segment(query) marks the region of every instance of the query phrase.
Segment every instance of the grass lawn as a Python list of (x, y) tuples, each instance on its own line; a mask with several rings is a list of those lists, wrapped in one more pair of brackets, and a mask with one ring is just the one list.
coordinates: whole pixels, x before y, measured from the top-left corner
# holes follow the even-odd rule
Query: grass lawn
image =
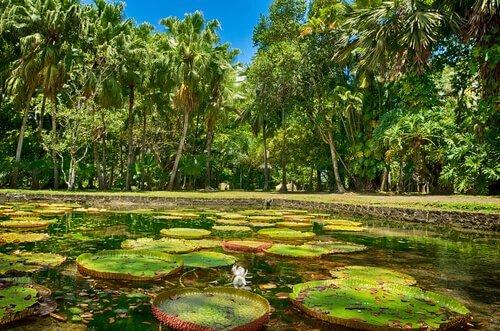
[(19, 194), (41, 194), (62, 195), (69, 196), (73, 195), (104, 196), (140, 196), (174, 198), (217, 199), (282, 199), (306, 201), (338, 203), (361, 204), (424, 209), (474, 211), (490, 213), (500, 213), (500, 198), (489, 196), (441, 195), (400, 195), (366, 194), (351, 193), (345, 194), (291, 193), (283, 194), (271, 192), (246, 192), (242, 191), (204, 192), (187, 191), (175, 192), (158, 191), (150, 192), (114, 192), (80, 191), (75, 192), (43, 190), (38, 191), (3, 189), (0, 193)]

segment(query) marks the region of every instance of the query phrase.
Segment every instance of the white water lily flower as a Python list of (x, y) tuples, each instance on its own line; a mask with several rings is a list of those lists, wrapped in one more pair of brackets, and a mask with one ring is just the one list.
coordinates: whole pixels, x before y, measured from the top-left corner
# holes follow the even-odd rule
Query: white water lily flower
[(244, 268), (240, 266), (235, 265), (232, 267), (233, 279), (233, 286), (236, 288), (240, 288), (248, 290), (250, 289), (247, 285), (251, 284), (249, 283), (251, 282), (247, 279), (252, 277), (248, 276), (248, 271)]

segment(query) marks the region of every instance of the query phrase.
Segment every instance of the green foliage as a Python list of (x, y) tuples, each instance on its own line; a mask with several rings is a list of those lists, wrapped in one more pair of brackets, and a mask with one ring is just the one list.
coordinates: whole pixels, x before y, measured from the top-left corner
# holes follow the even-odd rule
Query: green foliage
[(333, 277), (341, 279), (356, 279), (367, 283), (372, 282), (381, 285), (389, 283), (393, 284), (410, 285), (416, 284), (416, 280), (412, 277), (406, 274), (392, 270), (377, 267), (359, 266), (348, 266), (346, 267), (340, 268), (330, 271)]
[(222, 253), (214, 252), (195, 252), (179, 255), (179, 257), (183, 262), (185, 267), (202, 268), (212, 268), (217, 267), (228, 266), (232, 265), (236, 262), (236, 258)]

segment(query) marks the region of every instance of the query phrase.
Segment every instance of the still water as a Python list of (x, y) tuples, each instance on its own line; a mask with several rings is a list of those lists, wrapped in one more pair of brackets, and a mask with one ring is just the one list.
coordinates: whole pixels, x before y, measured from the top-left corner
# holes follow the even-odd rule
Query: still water
[[(421, 288), (451, 295), (466, 305), (472, 311), (474, 328), (488, 330), (500, 330), (500, 266), (499, 235), (495, 233), (469, 232), (413, 223), (404, 223), (367, 219), (359, 219), (366, 229), (361, 232), (347, 232), (325, 233), (320, 226), (315, 225), (313, 230), (317, 235), (317, 240), (343, 240), (367, 246), (368, 250), (356, 253), (329, 255), (321, 258), (307, 260), (277, 257), (266, 254), (246, 254), (230, 253), (238, 259), (238, 264), (248, 269), (253, 277), (251, 286), (253, 291), (267, 298), (274, 308), (268, 330), (329, 330), (333, 328), (309, 318), (291, 306), (284, 294), (291, 291), (291, 286), (300, 282), (330, 278), (329, 269), (347, 265), (362, 265), (384, 267), (407, 273), (414, 277)], [(156, 212), (131, 212), (101, 213), (99, 214), (69, 213), (61, 217), (45, 231), (51, 235), (50, 239), (42, 242), (0, 246), (0, 253), (8, 253), (17, 250), (58, 253), (68, 257), (67, 261), (60, 267), (31, 275), (34, 281), (52, 290), (52, 298), (59, 304), (56, 313), (68, 319), (66, 323), (58, 322), (51, 318), (32, 318), (9, 325), (10, 330), (159, 330), (159, 325), (150, 312), (151, 297), (165, 289), (180, 287), (203, 287), (231, 284), (231, 267), (211, 269), (189, 269), (158, 282), (144, 283), (100, 280), (80, 275), (76, 269), (75, 260), (79, 254), (107, 249), (118, 249), (125, 239), (147, 237), (159, 239), (161, 229), (174, 227), (211, 228), (215, 223), (202, 213), (196, 220), (155, 220)], [(223, 239), (248, 237), (248, 235), (225, 235)], [(255, 232), (249, 236), (259, 238)], [(223, 252), (220, 247), (212, 250)]]

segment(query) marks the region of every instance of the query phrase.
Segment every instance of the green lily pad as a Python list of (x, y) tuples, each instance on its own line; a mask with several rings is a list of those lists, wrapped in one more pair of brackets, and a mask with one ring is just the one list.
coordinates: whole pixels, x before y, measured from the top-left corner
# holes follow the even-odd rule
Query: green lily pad
[(247, 226), (232, 226), (228, 225), (224, 226), (225, 225), (222, 225), (218, 226), (214, 226), (213, 225), (212, 230), (218, 231), (229, 232), (250, 232), (251, 230), (251, 228)]
[(229, 219), (246, 219), (247, 217), (247, 216), (240, 214), (236, 213), (224, 212), (218, 212), (220, 213), (216, 213), (216, 216), (220, 218)]
[(392, 329), (410, 329), (414, 330), (423, 329), (430, 330), (445, 329), (466, 321), (469, 312), (467, 308), (453, 298), (433, 292), (423, 290), (417, 287), (391, 283), (377, 284), (353, 278), (330, 280), (314, 281), (295, 285), (290, 296), (295, 305), (311, 316), (318, 318), (331, 323), (351, 328), (369, 330)]
[(262, 229), (258, 231), (258, 234), (264, 236), (269, 237), (274, 239), (289, 240), (297, 240), (313, 238), (316, 235), (312, 232), (301, 232), (296, 230), (283, 228), (279, 229), (269, 228), (271, 229)]
[(279, 221), (283, 219), (281, 216), (271, 215), (268, 216), (264, 215), (259, 215), (255, 216), (250, 216), (249, 219), (250, 221), (263, 222), (272, 222)]
[(276, 225), (275, 223), (255, 222), (250, 222), (249, 226), (257, 228), (268, 228), (275, 227)]
[(357, 279), (364, 282), (372, 282), (378, 284), (392, 283), (397, 284), (408, 285), (412, 285), (416, 284), (416, 280), (411, 276), (403, 273), (388, 269), (376, 267), (364, 266), (348, 266), (329, 271), (334, 278), (345, 279)]
[(366, 246), (348, 242), (334, 241), (317, 241), (313, 242), (308, 242), (305, 244), (321, 247), (326, 248), (332, 253), (351, 253), (363, 251), (367, 249)]
[(198, 213), (186, 212), (168, 212), (164, 214), (166, 215), (161, 215), (154, 217), (158, 219), (163, 219), (167, 220), (172, 219), (195, 219), (199, 217), (199, 215)]
[(122, 242), (121, 247), (124, 249), (134, 249), (151, 250), (160, 251), (168, 253), (184, 253), (193, 251), (197, 249), (197, 247), (186, 240), (169, 238), (162, 238), (158, 240), (155, 240), (151, 238), (140, 238), (135, 240), (129, 239)]
[(323, 227), (323, 230), (328, 231), (336, 231), (355, 232), (360, 232), (364, 230), (365, 229), (360, 226), (357, 226), (341, 225), (328, 224)]
[(185, 267), (205, 268), (209, 268), (225, 266), (233, 265), (237, 260), (232, 256), (221, 253), (213, 252), (193, 252), (190, 253), (179, 255), (183, 262)]
[(267, 248), (272, 247), (272, 242), (267, 242), (247, 240), (235, 240), (231, 241), (224, 241), (222, 244), (223, 249), (227, 251), (246, 252), (261, 252)]
[(284, 221), (286, 222), (279, 222), (275, 223), (277, 227), (285, 228), (298, 229), (307, 229), (312, 227), (312, 224), (308, 223), (298, 222)]
[(5, 244), (15, 243), (34, 242), (46, 240), (50, 238), (51, 237), (47, 234), (43, 233), (27, 233), (25, 232), (21, 233), (17, 233), (11, 232), (13, 233), (0, 233), (0, 245)]
[(187, 242), (194, 246), (198, 249), (206, 249), (213, 248), (221, 246), (222, 241), (221, 240), (207, 239), (200, 239), (198, 240), (187, 240)]
[(0, 254), (0, 274), (15, 273), (26, 273), (35, 272), (47, 267), (56, 267), (62, 264), (67, 258), (58, 254), (46, 253), (18, 252), (13, 254)]
[(155, 299), (153, 303), (153, 313), (158, 320), (175, 330), (260, 330), (269, 321), (270, 307), (269, 302), (261, 296), (247, 291), (230, 288), (209, 288), (204, 290), (194, 289), (177, 289), (161, 293)]
[(207, 237), (212, 233), (210, 231), (205, 229), (185, 228), (172, 228), (168, 229), (161, 229), (160, 234), (167, 237), (197, 239)]
[(275, 244), (269, 248), (264, 251), (270, 254), (289, 257), (310, 258), (320, 257), (330, 253), (329, 249), (317, 246), (309, 245), (291, 245), (279, 244)]
[(139, 280), (152, 280), (159, 279), (179, 271), (182, 269), (182, 262), (175, 256), (160, 252), (136, 250), (116, 250), (112, 251), (102, 251), (95, 254), (86, 253), (79, 256), (76, 260), (78, 270), (83, 274), (106, 279)]
[(38, 293), (36, 289), (30, 287), (13, 285), (9, 287), (0, 289), (0, 326), (31, 315), (35, 313), (35, 308), (33, 307), (38, 301), (37, 295)]
[(328, 225), (341, 226), (358, 227), (362, 225), (362, 223), (357, 221), (346, 220), (342, 219), (327, 219), (325, 220), (321, 220), (320, 222)]
[(222, 225), (241, 226), (245, 226), (249, 225), (249, 222), (245, 220), (237, 219), (219, 219), (215, 221), (218, 224)]
[(38, 220), (34, 218), (33, 220), (17, 220), (19, 219), (8, 220), (0, 222), (0, 227), (5, 228), (15, 228), (26, 229), (41, 228), (45, 228), (49, 226), (51, 224), (55, 222), (54, 220), (44, 220), (38, 219)]

